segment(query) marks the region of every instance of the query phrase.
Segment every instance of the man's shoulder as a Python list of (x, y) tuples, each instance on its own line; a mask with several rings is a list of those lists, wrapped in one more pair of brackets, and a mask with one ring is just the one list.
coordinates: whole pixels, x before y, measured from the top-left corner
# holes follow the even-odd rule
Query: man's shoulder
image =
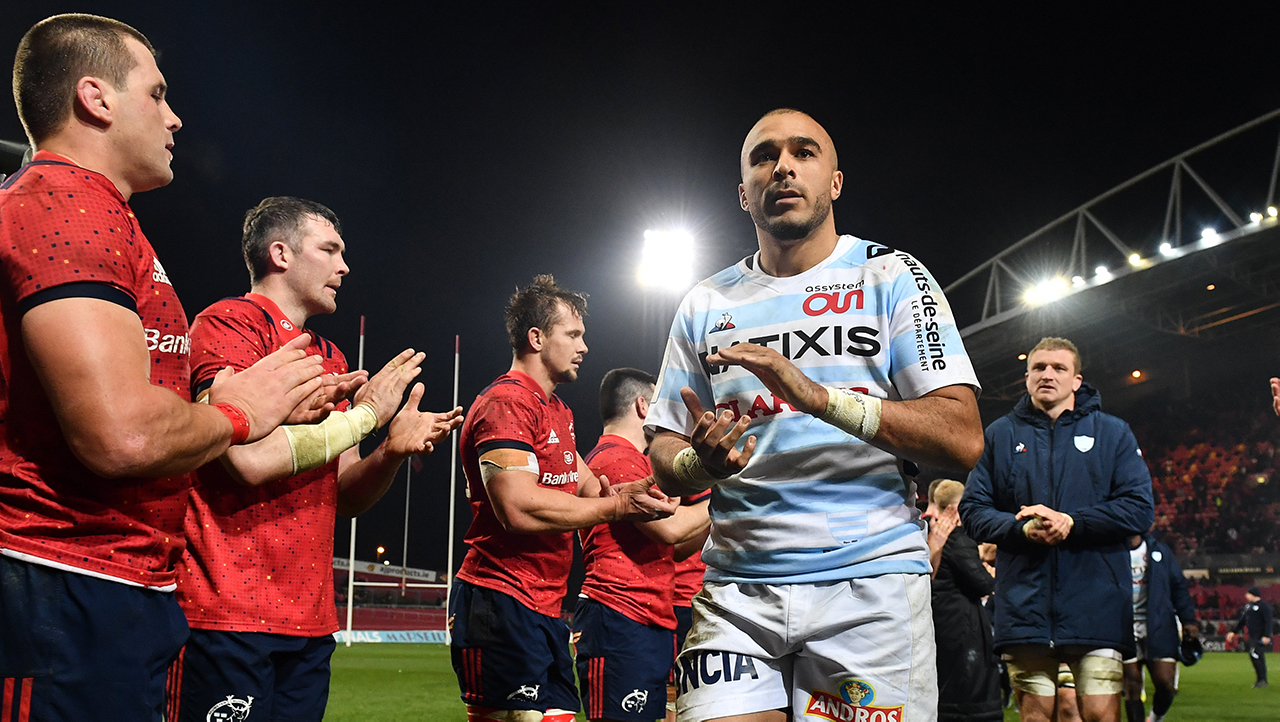
[(269, 330), (272, 326), (271, 316), (263, 309), (246, 298), (237, 296), (224, 298), (211, 304), (195, 316), (197, 320), (202, 319), (239, 320), (249, 325), (260, 326)]

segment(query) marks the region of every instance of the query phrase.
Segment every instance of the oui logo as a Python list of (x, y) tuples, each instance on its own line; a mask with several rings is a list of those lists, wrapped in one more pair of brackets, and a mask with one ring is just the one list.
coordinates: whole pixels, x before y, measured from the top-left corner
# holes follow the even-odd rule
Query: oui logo
[(829, 312), (844, 313), (851, 308), (861, 311), (864, 307), (864, 299), (863, 290), (857, 289), (842, 293), (838, 292), (819, 292), (808, 296), (802, 305), (803, 310), (808, 316), (815, 317)]

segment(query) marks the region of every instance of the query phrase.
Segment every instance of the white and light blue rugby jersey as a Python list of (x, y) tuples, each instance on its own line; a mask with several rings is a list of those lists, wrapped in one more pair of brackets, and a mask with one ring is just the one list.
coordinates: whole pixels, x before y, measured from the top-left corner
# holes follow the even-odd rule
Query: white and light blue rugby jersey
[(928, 552), (915, 502), (914, 466), (776, 399), (753, 374), (740, 367), (707, 365), (707, 354), (746, 341), (778, 350), (816, 382), (894, 400), (913, 399), (950, 384), (980, 388), (939, 284), (913, 256), (846, 234), (826, 261), (799, 275), (780, 279), (760, 272), (758, 253), (700, 283), (685, 296), (674, 320), (659, 381), (645, 426), (691, 435), (695, 422), (680, 397), (680, 387), (692, 387), (706, 408), (727, 409), (754, 419), (746, 435), (759, 438), (755, 452), (742, 474), (717, 484), (711, 502), (712, 529), (704, 554), (708, 580), (749, 583), (803, 583), (897, 573), (929, 573)]

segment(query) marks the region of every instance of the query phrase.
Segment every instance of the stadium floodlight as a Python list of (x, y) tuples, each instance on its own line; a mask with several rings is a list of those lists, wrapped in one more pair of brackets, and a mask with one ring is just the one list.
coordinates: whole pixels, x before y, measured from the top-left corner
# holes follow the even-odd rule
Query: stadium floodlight
[(1023, 353), (1024, 354), (1019, 354), (1018, 359), (1018, 360), (1023, 361), (1027, 359), (1027, 354)]
[(1212, 228), (1206, 228), (1202, 230), (1202, 238), (1206, 240), (1216, 238), (1217, 234), (1218, 236), (1216, 229)]
[(1086, 285), (1086, 281), (1083, 277), (1076, 275), (1071, 280), (1073, 287), (1080, 288)]
[(1159, 247), (1159, 251), (1162, 255), (1167, 256), (1173, 255), (1173, 250), (1172, 245), (1168, 242), (1162, 242)]
[(1268, 215), (1273, 218), (1276, 218), (1278, 214), (1278, 209), (1274, 206), (1268, 206), (1267, 211)]
[(1060, 299), (1068, 293), (1069, 287), (1066, 279), (1059, 277), (1044, 281), (1026, 290), (1024, 294), (1024, 301), (1030, 305), (1039, 305)]
[(1111, 279), (1111, 274), (1108, 267), (1099, 265), (1095, 270), (1096, 277), (1100, 280), (1105, 281)]
[(1128, 256), (1128, 261), (1131, 265), (1136, 266), (1140, 265), (1142, 261), (1142, 257), (1137, 253), (1133, 253)]
[(1255, 223), (1260, 223), (1263, 218), (1263, 214), (1256, 212), (1250, 213), (1250, 218), (1251, 222)]
[(682, 231), (665, 231), (645, 230), (644, 235), (644, 243), (638, 277), (640, 285), (647, 288), (660, 288), (679, 291), (685, 291), (692, 281), (693, 267), (693, 238), (689, 233)]
[(1132, 371), (1131, 375), (1134, 379), (1138, 379), (1142, 377), (1142, 375), (1143, 375), (1141, 370), (1135, 370), (1133, 371)]

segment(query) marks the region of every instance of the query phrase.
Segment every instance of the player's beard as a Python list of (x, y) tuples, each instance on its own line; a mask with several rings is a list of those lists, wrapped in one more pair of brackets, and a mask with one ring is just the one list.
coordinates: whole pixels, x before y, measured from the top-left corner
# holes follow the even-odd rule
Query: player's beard
[(762, 229), (775, 239), (784, 242), (801, 240), (808, 237), (827, 220), (831, 212), (831, 199), (825, 195), (820, 195), (816, 199), (813, 211), (809, 217), (798, 222), (785, 220), (780, 217), (770, 217), (765, 215), (761, 207), (754, 204), (750, 206), (750, 214), (756, 226)]

